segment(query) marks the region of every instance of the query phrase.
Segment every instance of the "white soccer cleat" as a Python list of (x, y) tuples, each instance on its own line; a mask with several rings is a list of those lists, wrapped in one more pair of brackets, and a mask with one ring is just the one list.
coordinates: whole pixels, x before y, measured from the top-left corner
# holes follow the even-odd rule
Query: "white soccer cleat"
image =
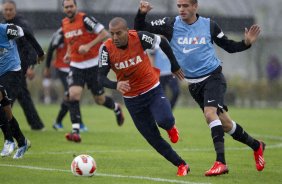
[(3, 148), (0, 155), (2, 156), (0, 157), (3, 157), (10, 156), (13, 152), (15, 150), (16, 146), (15, 142), (9, 141), (10, 140), (5, 140)]
[(18, 148), (15, 154), (14, 153), (13, 159), (19, 159), (23, 157), (25, 153), (31, 146), (31, 145), (30, 141), (26, 139), (25, 141), (25, 145)]

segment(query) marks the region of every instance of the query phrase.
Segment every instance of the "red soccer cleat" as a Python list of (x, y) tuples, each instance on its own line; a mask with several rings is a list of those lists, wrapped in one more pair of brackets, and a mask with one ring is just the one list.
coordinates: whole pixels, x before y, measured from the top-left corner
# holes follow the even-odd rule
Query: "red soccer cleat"
[(205, 172), (205, 176), (215, 176), (225, 174), (229, 172), (227, 165), (224, 164), (218, 161), (216, 161), (212, 167), (207, 171)]
[(182, 164), (179, 166), (178, 167), (177, 176), (186, 176), (190, 170), (189, 166), (187, 163), (186, 165)]
[(172, 143), (177, 143), (179, 139), (179, 133), (175, 125), (169, 130), (167, 130), (167, 132)]
[(256, 164), (256, 167), (258, 171), (262, 171), (264, 169), (265, 163), (263, 155), (265, 149), (265, 145), (266, 146), (264, 142), (260, 141), (260, 146), (258, 150), (256, 151), (254, 151), (254, 156)]
[(77, 143), (81, 142), (81, 138), (79, 134), (77, 133), (67, 133), (65, 136), (68, 141), (72, 141)]

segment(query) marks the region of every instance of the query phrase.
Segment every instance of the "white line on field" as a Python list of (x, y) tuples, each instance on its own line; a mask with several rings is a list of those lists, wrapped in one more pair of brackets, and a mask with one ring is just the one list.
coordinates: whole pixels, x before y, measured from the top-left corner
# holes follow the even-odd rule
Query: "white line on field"
[(254, 137), (260, 137), (264, 138), (269, 139), (280, 141), (282, 141), (282, 137), (280, 136), (266, 135), (250, 134)]
[[(83, 152), (88, 153), (105, 153), (132, 152), (147, 152), (153, 150), (151, 149), (124, 149), (122, 150), (87, 150)], [(267, 149), (278, 149), (282, 148), (282, 144), (280, 141), (282, 141), (282, 137), (281, 136), (263, 135), (255, 134), (251, 134), (255, 137), (258, 137), (267, 139), (279, 141), (280, 142), (277, 144), (273, 144), (271, 145), (267, 144)], [(34, 152), (30, 151), (25, 154), (35, 154), (33, 155), (39, 154), (37, 155), (44, 154), (52, 155), (67, 154), (74, 154), (78, 152), (79, 151), (72, 150), (74, 151), (67, 151), (61, 152), (61, 151), (41, 152)], [(185, 152), (213, 152), (214, 150), (214, 148), (184, 148), (182, 149), (176, 149), (176, 151)], [(225, 150), (230, 150), (234, 151), (239, 150), (250, 150), (250, 148), (248, 147), (228, 147), (228, 144), (225, 148)]]
[[(174, 180), (161, 178), (156, 178), (140, 176), (129, 176), (123, 175), (109, 174), (95, 173), (95, 176), (107, 177), (122, 178), (137, 179), (142, 180), (146, 180), (160, 182), (174, 183), (185, 184), (210, 184), (212, 183), (207, 183), (191, 182), (178, 180)], [(1, 164), (0, 164), (0, 167), (11, 167), (18, 168), (35, 170), (48, 171), (53, 171), (66, 172), (70, 173), (70, 170), (57, 169), (51, 168), (47, 168), (31, 166), (21, 165)]]
[[(115, 153), (132, 152), (149, 152), (153, 150), (151, 149), (125, 149), (121, 150), (84, 150), (85, 153)], [(36, 155), (53, 155), (70, 154), (74, 154), (78, 152), (79, 151), (75, 150), (71, 151), (63, 151), (44, 152), (34, 152), (30, 151), (25, 154)], [(176, 151), (183, 152), (213, 152), (214, 150), (214, 148), (205, 148), (207, 149), (199, 148), (185, 148), (181, 149), (175, 149)], [(239, 150), (252, 150), (248, 147), (225, 147), (225, 150), (230, 150), (234, 151)], [(267, 149), (278, 149), (282, 148), (282, 143), (278, 143), (280, 144), (267, 145)]]

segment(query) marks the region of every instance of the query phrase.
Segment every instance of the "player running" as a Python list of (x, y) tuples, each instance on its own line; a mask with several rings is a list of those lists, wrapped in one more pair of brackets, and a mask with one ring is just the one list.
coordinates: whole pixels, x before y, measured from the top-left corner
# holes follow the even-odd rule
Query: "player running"
[[(53, 65), (59, 78), (62, 83), (64, 90), (64, 97), (60, 107), (61, 107), (55, 121), (53, 125), (53, 128), (58, 131), (63, 130), (63, 125), (62, 123), (63, 119), (67, 113), (69, 108), (69, 99), (68, 86), (67, 77), (69, 73), (70, 69), (70, 67), (69, 63), (65, 63), (64, 61), (64, 57), (66, 53), (67, 49), (66, 43), (65, 45), (64, 42), (64, 37), (62, 32), (62, 28), (60, 28), (53, 34), (47, 53), (46, 62), (46, 66), (44, 69), (44, 77), (48, 79), (49, 78), (51, 77), (51, 69), (50, 71), (52, 59), (52, 57), (55, 50), (56, 54)], [(80, 123), (80, 131), (87, 131), (87, 127), (81, 122)]]
[(65, 57), (65, 62), (70, 62), (69, 85), (69, 108), (72, 124), (72, 132), (65, 135), (68, 141), (81, 142), (79, 131), (81, 120), (80, 106), (79, 104), (84, 86), (87, 85), (91, 92), (96, 103), (114, 111), (118, 125), (121, 126), (124, 122), (124, 118), (121, 107), (118, 103), (115, 103), (113, 99), (105, 95), (103, 87), (98, 82), (97, 75), (98, 77), (98, 55), (100, 46), (103, 40), (108, 37), (108, 33), (102, 24), (101, 24), (93, 17), (89, 16), (82, 12), (77, 12), (77, 4), (75, 0), (64, 0), (62, 5), (66, 16), (62, 21), (62, 29), (65, 41), (68, 47)]
[[(137, 129), (153, 148), (169, 161), (178, 167), (177, 176), (186, 176), (190, 169), (188, 165), (172, 148), (161, 136), (159, 131), (158, 126), (166, 130), (170, 138), (171, 142), (176, 143), (179, 138), (178, 131), (175, 125), (175, 120), (168, 100), (165, 96), (159, 81), (159, 70), (152, 67), (148, 56), (145, 51), (148, 49), (153, 49), (160, 46), (169, 58), (171, 62), (171, 70), (179, 79), (183, 79), (183, 74), (177, 62), (169, 45), (165, 39), (147, 32), (137, 32), (133, 30), (128, 31), (127, 22), (122, 18), (117, 17), (111, 20), (109, 24), (109, 30), (113, 38), (107, 40), (100, 48), (99, 71), (99, 78), (101, 82), (105, 87), (118, 90), (123, 94), (125, 104), (130, 114)], [(114, 71), (117, 77), (117, 82), (112, 81), (107, 78), (107, 75), (111, 68)]]
[(198, 4), (198, 0), (176, 0), (179, 13), (179, 16), (171, 18), (166, 17), (149, 23), (145, 21), (146, 14), (152, 9), (151, 5), (145, 1), (141, 1), (138, 13), (135, 19), (135, 29), (140, 30), (145, 30), (157, 34), (163, 35), (168, 39), (181, 68), (184, 70), (185, 77), (189, 84), (189, 89), (190, 93), (203, 111), (207, 123), (211, 130), (211, 135), (216, 153), (216, 160), (214, 164), (204, 175), (209, 176), (220, 175), (229, 172), (225, 159), (224, 140), (224, 131), (233, 137), (233, 139), (248, 145), (254, 152), (256, 167), (258, 171), (263, 171), (265, 164), (263, 154), (265, 147), (265, 143), (257, 140), (252, 137), (237, 123), (227, 113), (228, 109), (224, 102), (224, 98), (226, 90), (226, 82), (222, 70), (221, 61), (217, 58), (214, 47), (214, 43), (230, 53), (240, 52), (248, 49), (256, 40), (260, 32), (260, 27), (256, 25), (251, 26), (251, 28), (245, 30), (245, 39), (239, 42), (228, 39), (224, 34), (219, 26), (211, 19), (202, 17), (197, 14)]
[(22, 132), (16, 119), (13, 115), (11, 109), (11, 104), (15, 101), (17, 94), (18, 86), (21, 79), (21, 70), (20, 59), (15, 40), (16, 38), (21, 39), (24, 35), (22, 28), (18, 26), (9, 24), (0, 24), (0, 125), (2, 129), (4, 137), (5, 142), (2, 150), (0, 154), (3, 157), (8, 156), (12, 154), (16, 148), (16, 144), (13, 138), (17, 141), (18, 148), (15, 153), (13, 157), (14, 159), (18, 159), (23, 157), (25, 153), (30, 147), (30, 140), (26, 139)]

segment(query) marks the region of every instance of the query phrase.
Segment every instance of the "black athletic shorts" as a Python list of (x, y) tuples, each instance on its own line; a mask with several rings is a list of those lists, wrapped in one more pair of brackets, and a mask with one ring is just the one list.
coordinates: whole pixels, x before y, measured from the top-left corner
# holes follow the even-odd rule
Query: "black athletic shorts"
[(0, 107), (4, 107), (11, 104), (11, 103), (5, 88), (4, 86), (0, 85), (0, 92), (2, 95), (2, 100), (0, 102)]
[(103, 94), (104, 92), (104, 90), (101, 84), (99, 83), (98, 82), (98, 66), (94, 66), (94, 67), (83, 69), (76, 68), (74, 67), (70, 67), (70, 71), (68, 77), (68, 81), (69, 87), (74, 86), (79, 86), (84, 87), (85, 85), (86, 84), (89, 90), (90, 89), (92, 93), (92, 94), (98, 96)]
[(188, 86), (191, 95), (201, 108), (203, 111), (205, 106), (206, 107), (210, 106), (215, 107), (222, 111), (223, 108), (226, 111), (228, 111), (227, 107), (224, 103), (224, 97), (227, 89), (226, 82), (224, 75), (220, 72), (220, 73), (211, 74), (208, 78), (201, 82), (197, 83), (193, 83)]
[(21, 71), (10, 71), (4, 74), (5, 75), (0, 76), (0, 85), (4, 86), (7, 92), (8, 96), (11, 100), (12, 104), (14, 102), (20, 92), (21, 88), (20, 86), (21, 78), (22, 76)]

